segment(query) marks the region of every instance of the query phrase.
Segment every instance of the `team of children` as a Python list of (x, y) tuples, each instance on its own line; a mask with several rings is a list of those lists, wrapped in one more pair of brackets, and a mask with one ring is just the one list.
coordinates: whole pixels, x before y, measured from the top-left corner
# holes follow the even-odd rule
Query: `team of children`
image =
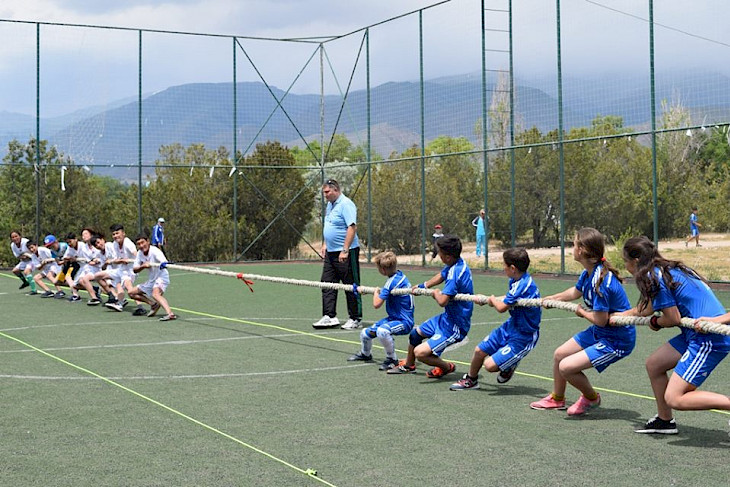
[[(78, 291), (84, 289), (89, 295), (88, 306), (102, 305), (101, 294), (102, 289), (108, 297), (104, 307), (121, 313), (128, 304), (125, 293), (138, 304), (132, 315), (154, 317), (161, 307), (166, 313), (159, 321), (168, 321), (177, 319), (163, 295), (170, 283), (168, 271), (166, 267), (167, 260), (162, 251), (150, 244), (148, 235), (140, 234), (135, 239), (136, 245), (127, 237), (121, 223), (110, 226), (113, 242), (107, 242), (102, 234), (90, 228), (82, 228), (80, 241), (74, 233), (67, 234), (64, 242), (59, 242), (54, 235), (46, 235), (42, 246), (21, 236), (19, 232), (13, 231), (10, 235), (12, 252), (20, 260), (13, 270), (22, 282), (19, 289), (30, 287), (30, 295), (39, 295), (43, 298), (65, 299), (66, 294), (60, 287), (65, 284), (72, 295), (67, 299), (72, 302), (82, 301)], [(149, 268), (148, 281), (135, 287), (136, 275)], [(44, 280), (52, 285), (56, 291), (51, 290)], [(150, 306), (149, 311), (144, 308), (142, 302)], [(38, 292), (36, 286), (42, 289), (43, 293)]]
[[(580, 416), (601, 404), (601, 399), (583, 371), (593, 367), (599, 372), (633, 352), (636, 338), (635, 327), (608, 325), (611, 315), (652, 316), (650, 327), (655, 331), (679, 325), (681, 318), (730, 323), (730, 317), (698, 272), (677, 261), (665, 260), (645, 236), (629, 239), (622, 250), (626, 269), (633, 275), (641, 296), (638, 305), (632, 309), (617, 270), (605, 259), (605, 238), (597, 229), (582, 228), (575, 235), (572, 257), (585, 268), (574, 286), (544, 299), (563, 301), (583, 299), (585, 307), (577, 307), (576, 314), (592, 324), (555, 349), (553, 364), (553, 390), (549, 395), (529, 405), (536, 410), (566, 410), (570, 416)], [(113, 243), (88, 228), (82, 230), (80, 242), (73, 233), (66, 236), (66, 248), (50, 234), (40, 247), (14, 231), (10, 234), (12, 251), (19, 260), (13, 271), (22, 281), (20, 288), (31, 287), (30, 295), (37, 294), (36, 284), (44, 291), (42, 297), (64, 298), (60, 285), (64, 280), (71, 290), (70, 301), (79, 301), (78, 289), (85, 288), (89, 294), (89, 306), (101, 304), (97, 283), (109, 297), (105, 307), (121, 312), (126, 304), (125, 293), (139, 304), (135, 315), (154, 316), (162, 306), (167, 314), (159, 319), (164, 321), (177, 319), (163, 295), (170, 283), (164, 254), (143, 235), (136, 236), (136, 249), (120, 224), (111, 226)], [(408, 279), (397, 267), (396, 256), (390, 251), (376, 255), (374, 261), (379, 272), (388, 278), (379, 293), (372, 296), (375, 310), (385, 305), (387, 316), (360, 332), (361, 349), (347, 360), (372, 362), (372, 340), (378, 337), (387, 355), (379, 368), (391, 375), (416, 373), (417, 361), (431, 366), (425, 376), (437, 379), (455, 371), (455, 364), (440, 358), (446, 349), (463, 341), (470, 330), (473, 302), (453, 299), (459, 294), (474, 294), (471, 270), (461, 257), (462, 245), (458, 237), (443, 234), (436, 241), (436, 249), (444, 265), (443, 270), (414, 288), (433, 289), (432, 297), (444, 311), (415, 327), (413, 295), (393, 291), (412, 288)], [(678, 430), (672, 410), (730, 409), (730, 397), (721, 394), (696, 390), (730, 351), (730, 336), (681, 328), (680, 334), (655, 351), (645, 362), (659, 412), (636, 433), (676, 434)], [(530, 260), (526, 250), (514, 247), (503, 252), (504, 271), (509, 280), (507, 293), (502, 297), (489, 296), (486, 303), (501, 313), (509, 312), (509, 318), (476, 346), (468, 371), (449, 390), (460, 391), (479, 388), (478, 376), (481, 368), (497, 375), (497, 383), (504, 384), (512, 378), (520, 362), (538, 344), (541, 308), (515, 306), (518, 300), (540, 298), (538, 287), (528, 272)], [(409, 342), (406, 359), (397, 360), (394, 335), (407, 335)], [(567, 408), (565, 396), (568, 383), (581, 393), (577, 401)], [(135, 287), (136, 274), (149, 268), (148, 281)], [(51, 291), (43, 279), (51, 283), (57, 291)], [(150, 305), (148, 313), (140, 303)]]

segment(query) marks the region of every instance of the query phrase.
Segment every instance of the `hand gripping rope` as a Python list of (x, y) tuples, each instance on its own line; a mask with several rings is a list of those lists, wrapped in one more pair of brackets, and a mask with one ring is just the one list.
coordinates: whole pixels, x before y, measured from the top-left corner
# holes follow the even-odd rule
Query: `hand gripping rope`
[[(227, 277), (232, 277), (242, 280), (253, 293), (252, 285), (254, 280), (325, 289), (330, 289), (347, 292), (365, 294), (376, 294), (380, 292), (380, 287), (361, 286), (350, 284), (344, 284), (302, 280), (253, 274), (234, 273), (220, 270), (174, 264), (169, 263), (157, 264), (162, 268), (167, 268)], [(730, 325), (705, 321), (694, 322), (697, 320), (689, 318), (682, 318), (679, 326), (701, 332), (718, 334), (730, 336)], [(524, 307), (539, 307), (561, 309), (566, 311), (575, 312), (580, 305), (575, 303), (542, 299), (521, 299), (517, 301), (517, 306)], [(650, 326), (651, 317), (624, 316), (612, 316), (609, 321), (610, 326)], [(412, 289), (393, 289), (390, 294), (398, 295), (432, 296), (435, 290), (417, 287)], [(469, 301), (479, 304), (487, 304), (488, 296), (479, 294), (456, 294), (452, 299), (460, 301)]]

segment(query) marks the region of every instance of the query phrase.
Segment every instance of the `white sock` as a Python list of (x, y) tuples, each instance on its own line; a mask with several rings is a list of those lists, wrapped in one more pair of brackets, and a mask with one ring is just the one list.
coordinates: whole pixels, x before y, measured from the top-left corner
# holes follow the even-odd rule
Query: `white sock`
[(372, 347), (372, 338), (367, 334), (367, 329), (363, 329), (361, 332), (361, 340), (362, 344), (361, 353), (366, 356), (371, 355)]
[(386, 357), (390, 359), (396, 359), (395, 346), (393, 337), (388, 329), (382, 328), (377, 328), (377, 335), (381, 342), (384, 348), (386, 353)]

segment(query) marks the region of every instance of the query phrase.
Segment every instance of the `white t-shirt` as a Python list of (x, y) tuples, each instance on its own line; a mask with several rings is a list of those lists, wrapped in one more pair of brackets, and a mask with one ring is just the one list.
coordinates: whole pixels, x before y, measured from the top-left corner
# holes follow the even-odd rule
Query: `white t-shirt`
[(116, 241), (113, 244), (115, 259), (127, 259), (132, 261), (127, 264), (114, 264), (113, 267), (119, 269), (131, 272), (134, 266), (134, 262), (137, 256), (137, 249), (134, 243), (126, 236), (121, 247)]
[(20, 244), (19, 248), (14, 242), (11, 242), (11, 249), (13, 254), (16, 258), (20, 258), (23, 253), (27, 253), (30, 254), (27, 245), (29, 241), (27, 238), (21, 238)]
[[(159, 264), (167, 261), (167, 260), (164, 254), (158, 247), (150, 245), (147, 256), (141, 251), (138, 252), (134, 263), (134, 267), (138, 267), (147, 262), (151, 264)], [(154, 281), (159, 278), (169, 282), (169, 274), (167, 269), (160, 269), (157, 265), (152, 265), (149, 269), (149, 274), (148, 281)]]

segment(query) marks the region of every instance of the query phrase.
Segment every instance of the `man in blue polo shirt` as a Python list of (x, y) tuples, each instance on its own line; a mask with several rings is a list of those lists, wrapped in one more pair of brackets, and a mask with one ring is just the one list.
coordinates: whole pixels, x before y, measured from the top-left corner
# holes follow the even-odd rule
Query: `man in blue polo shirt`
[(157, 221), (157, 224), (153, 226), (152, 235), (151, 239), (150, 244), (156, 246), (165, 253), (165, 248), (166, 240), (164, 234), (164, 227), (165, 219), (160, 217)]
[[(359, 252), (359, 241), (357, 235), (357, 209), (354, 203), (342, 193), (338, 182), (330, 178), (323, 185), (322, 189), (324, 197), (327, 201), (323, 234), (322, 257), (324, 261), (321, 282), (327, 282), (349, 284), (360, 283)], [(312, 326), (315, 328), (332, 328), (340, 325), (336, 308), (338, 291), (331, 289), (322, 289), (322, 296), (323, 317)], [(356, 329), (361, 326), (362, 306), (360, 295), (348, 292), (346, 296), (349, 318), (346, 323), (342, 325), (342, 329)]]

